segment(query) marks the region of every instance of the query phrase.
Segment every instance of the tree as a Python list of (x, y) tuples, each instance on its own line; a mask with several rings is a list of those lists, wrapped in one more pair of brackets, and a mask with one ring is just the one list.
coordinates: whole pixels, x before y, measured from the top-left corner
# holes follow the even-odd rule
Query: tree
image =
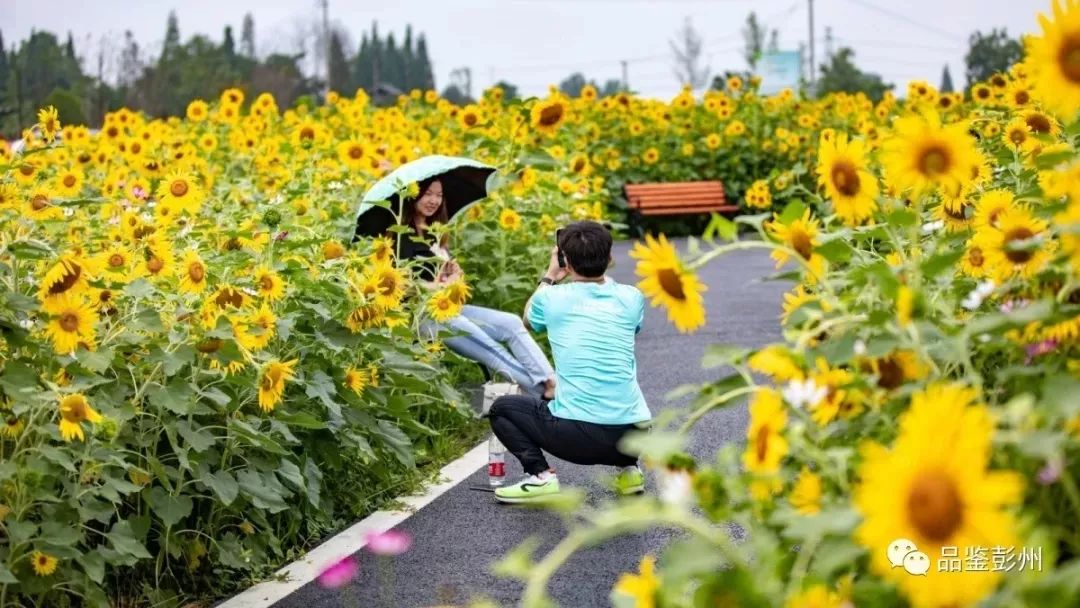
[(417, 77), (413, 45), (413, 35), (411, 25), (407, 25), (405, 37), (402, 49), (402, 81), (403, 89), (410, 90), (420, 86), (417, 82)]
[(508, 100), (515, 99), (520, 97), (519, 91), (518, 87), (504, 80), (499, 80), (494, 86), (503, 90), (503, 99)]
[(253, 17), (250, 13), (246, 13), (243, 19), (241, 37), (241, 47), (240, 51), (243, 56), (254, 60), (256, 55), (255, 46), (255, 38)]
[(743, 55), (751, 71), (755, 69), (761, 55), (766, 49), (766, 39), (768, 36), (768, 50), (773, 51), (778, 50), (778, 31), (774, 29), (770, 33), (767, 27), (760, 23), (755, 12), (751, 12), (748, 16), (742, 31), (742, 35), (744, 39), (744, 48)]
[(0, 32), (0, 115), (9, 110), (5, 106), (8, 99), (7, 88), (8, 79), (10, 74), (10, 67), (7, 52), (3, 42), (2, 32)]
[(944, 67), (940, 86), (939, 87), (940, 92), (945, 93), (952, 93), (954, 90), (954, 86), (947, 63)]
[(675, 56), (675, 74), (681, 83), (689, 85), (696, 90), (709, 82), (709, 66), (700, 64), (703, 47), (703, 42), (700, 36), (693, 27), (691, 19), (687, 17), (682, 28), (677, 34), (678, 38), (668, 42)]
[(222, 49), (226, 59), (231, 64), (236, 56), (235, 42), (234, 40), (231, 26), (225, 26), (224, 31)]
[(425, 35), (421, 34), (418, 39), (416, 61), (416, 69), (418, 73), (418, 82), (420, 87), (426, 89), (435, 89), (435, 84), (432, 66), (429, 57)]
[(328, 82), (331, 90), (350, 94), (355, 87), (352, 83), (348, 60), (345, 55), (340, 33), (335, 30), (330, 37), (328, 67)]
[(561, 82), (559, 85), (559, 90), (570, 97), (578, 97), (581, 91), (588, 82), (580, 71), (572, 74)]
[(388, 36), (386, 41), (384, 69), (379, 82), (390, 84), (399, 89), (405, 89), (404, 78), (405, 69), (402, 50), (397, 45), (393, 31)]
[(373, 88), (374, 82), (374, 76), (372, 58), (373, 50), (366, 33), (363, 34), (361, 43), (357, 54), (353, 61), (353, 81), (357, 87), (369, 91)]
[(969, 49), (965, 58), (967, 86), (971, 87), (976, 83), (987, 79), (994, 74), (1008, 70), (1011, 66), (1022, 58), (1023, 50), (1021, 43), (1014, 39), (1009, 38), (1005, 29), (999, 30), (995, 28), (988, 35), (978, 31), (972, 34), (969, 39)]
[(459, 88), (457, 84), (451, 84), (442, 92), (441, 96), (448, 101), (456, 105), (464, 105), (472, 102), (472, 100)]
[(163, 44), (162, 59), (166, 59), (178, 50), (181, 44), (177, 17), (175, 11), (170, 11), (167, 20), (167, 25), (166, 32)]
[(82, 108), (82, 101), (78, 97), (68, 90), (57, 88), (52, 91), (41, 103), (42, 106), (54, 106), (57, 110), (59, 121), (64, 125), (84, 125), (88, 123)]
[(879, 75), (863, 72), (854, 65), (854, 51), (847, 47), (841, 47), (831, 58), (829, 64), (822, 64), (821, 69), (822, 74), (817, 83), (817, 93), (821, 95), (833, 92), (846, 92), (851, 93), (862, 92), (876, 102), (881, 99), (885, 91), (894, 88), (892, 84), (884, 83)]
[(603, 86), (599, 88), (598, 93), (599, 97), (604, 97), (614, 95), (624, 90), (624, 83), (619, 79), (608, 79)]

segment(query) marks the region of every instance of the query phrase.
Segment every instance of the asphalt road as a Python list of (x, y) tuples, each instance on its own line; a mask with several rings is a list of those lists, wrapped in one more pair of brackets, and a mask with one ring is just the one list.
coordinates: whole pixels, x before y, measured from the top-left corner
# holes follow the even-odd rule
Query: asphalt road
[[(413, 536), (413, 548), (393, 561), (393, 582), (380, 593), (379, 566), (368, 552), (360, 551), (360, 575), (348, 589), (327, 590), (312, 582), (275, 605), (280, 608), (382, 607), (411, 608), (451, 604), (464, 606), (472, 597), (485, 596), (501, 606), (516, 606), (523, 587), (518, 582), (498, 578), (489, 572), (489, 565), (532, 534), (543, 539), (538, 555), (543, 555), (566, 534), (561, 517), (538, 510), (497, 504), (490, 493), (468, 490), (470, 485), (486, 483), (486, 469), (481, 469), (397, 527)], [(664, 311), (650, 308), (637, 342), (639, 382), (654, 413), (684, 404), (664, 401), (665, 393), (683, 384), (702, 382), (719, 375), (721, 370), (703, 370), (699, 364), (706, 345), (725, 342), (755, 347), (780, 338), (778, 322), (781, 298), (788, 284), (760, 280), (773, 271), (766, 253), (754, 250), (733, 252), (705, 267), (700, 277), (710, 287), (706, 295), (708, 325), (693, 335), (681, 335), (668, 323)], [(622, 572), (635, 571), (641, 555), (657, 552), (674, 537), (672, 532), (658, 530), (619, 538), (576, 555), (552, 580), (548, 591), (562, 608), (587, 608), (609, 606), (608, 593)], [(742, 439), (748, 420), (744, 405), (709, 414), (693, 431), (690, 451), (699, 457), (709, 458), (721, 444)], [(612, 496), (601, 480), (611, 469), (578, 466), (552, 458), (562, 485), (587, 489), (589, 502), (601, 503)], [(619, 282), (634, 283), (633, 262), (627, 255), (631, 243), (616, 243), (616, 265), (611, 273)], [(507, 453), (507, 479), (515, 479), (521, 474), (520, 465)]]

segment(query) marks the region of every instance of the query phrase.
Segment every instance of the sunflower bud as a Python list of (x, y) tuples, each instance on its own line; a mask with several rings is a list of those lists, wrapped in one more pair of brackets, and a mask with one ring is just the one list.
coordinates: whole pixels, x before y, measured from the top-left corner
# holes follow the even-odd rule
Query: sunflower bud
[(282, 219), (281, 214), (275, 209), (270, 209), (263, 214), (263, 223), (271, 228), (275, 228), (281, 223)]

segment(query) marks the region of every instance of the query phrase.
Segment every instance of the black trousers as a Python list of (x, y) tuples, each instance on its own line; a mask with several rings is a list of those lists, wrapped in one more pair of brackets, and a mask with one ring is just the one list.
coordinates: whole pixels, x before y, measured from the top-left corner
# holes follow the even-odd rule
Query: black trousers
[(505, 395), (495, 400), (489, 412), (490, 423), (495, 436), (521, 463), (526, 474), (538, 474), (550, 468), (542, 452), (546, 451), (556, 457), (576, 464), (591, 465), (631, 466), (637, 464), (637, 457), (621, 453), (616, 446), (627, 431), (642, 430), (636, 425), (604, 425), (555, 417), (550, 412), (546, 402), (536, 397), (524, 395)]

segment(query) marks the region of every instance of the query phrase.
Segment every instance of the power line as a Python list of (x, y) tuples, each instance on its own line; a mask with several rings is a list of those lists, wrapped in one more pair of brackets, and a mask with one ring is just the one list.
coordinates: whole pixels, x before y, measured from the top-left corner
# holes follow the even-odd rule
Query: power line
[(915, 26), (948, 38), (955, 40), (964, 38), (954, 33), (944, 30), (932, 25), (922, 23), (895, 11), (874, 5), (864, 0), (847, 0), (850, 2), (862, 7), (891, 17), (908, 23)]

